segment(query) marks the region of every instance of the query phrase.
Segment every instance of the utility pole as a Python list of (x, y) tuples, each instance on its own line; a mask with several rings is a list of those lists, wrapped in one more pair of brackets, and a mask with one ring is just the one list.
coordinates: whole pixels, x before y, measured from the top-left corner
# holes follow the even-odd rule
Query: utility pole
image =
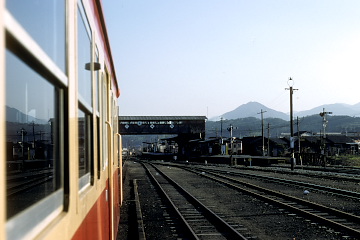
[(298, 149), (299, 155), (301, 151), (300, 140), (301, 135), (300, 134), (299, 122), (299, 118), (297, 116), (297, 126), (298, 140)]
[(230, 165), (233, 165), (233, 128), (232, 124), (229, 125), (231, 126), (226, 129), (230, 132), (230, 144), (231, 150), (230, 161)]
[(319, 115), (323, 118), (323, 136), (322, 140), (323, 150), (322, 152), (324, 161), (324, 166), (326, 163), (326, 129), (328, 122), (326, 118), (327, 113), (328, 114), (332, 114), (332, 112), (326, 112), (324, 107), (323, 110)]
[(300, 131), (299, 123), (299, 119), (297, 116), (297, 124), (298, 140), (298, 155), (300, 159), (300, 164), (302, 168), (303, 162), (302, 164), (301, 149), (301, 142), (300, 144), (301, 140), (300, 142), (301, 138)]
[(332, 112), (326, 112), (324, 107), (322, 113), (321, 111), (319, 115), (322, 117), (323, 117), (323, 134), (324, 132), (323, 136), (324, 140), (326, 137), (326, 129), (328, 122), (326, 118), (327, 113), (328, 114), (332, 114)]
[(232, 156), (233, 150), (233, 128), (232, 124), (229, 125), (231, 126), (226, 129), (230, 132), (230, 140), (231, 154)]
[(264, 138), (264, 126), (263, 113), (265, 113), (268, 111), (263, 111), (261, 108), (261, 112), (257, 114), (261, 114), (262, 130), (262, 156), (265, 156), (265, 150), (264, 143), (265, 145)]
[(267, 155), (269, 158), (270, 154), (270, 123), (268, 123), (268, 129), (267, 127), (268, 132), (268, 136), (267, 147)]
[(220, 137), (222, 140), (222, 135), (223, 131), (222, 133), (223, 129), (222, 125), (223, 123), (223, 117), (221, 117), (220, 120), (221, 124)]
[(291, 170), (294, 170), (295, 163), (294, 152), (294, 145), (293, 120), (293, 91), (299, 89), (293, 89), (294, 82), (292, 78), (290, 77), (288, 81), (288, 84), (289, 88), (285, 88), (285, 90), (290, 90), (290, 134), (291, 134), (290, 139), (291, 161)]
[(33, 138), (33, 148), (35, 148), (35, 140), (36, 142), (35, 137), (35, 124), (33, 120), (32, 124), (32, 128)]
[(21, 168), (23, 172), (25, 168), (25, 158), (24, 154), (25, 156), (24, 147), (25, 147), (24, 144), (24, 135), (25, 137), (27, 135), (27, 131), (23, 128), (21, 128), (20, 131), (16, 132), (20, 134), (21, 134), (21, 146), (20, 144), (22, 151), (22, 166)]
[(223, 155), (223, 140), (222, 135), (223, 131), (222, 133), (223, 129), (223, 117), (221, 117), (220, 120), (221, 125), (220, 134), (220, 143), (221, 151), (221, 155)]

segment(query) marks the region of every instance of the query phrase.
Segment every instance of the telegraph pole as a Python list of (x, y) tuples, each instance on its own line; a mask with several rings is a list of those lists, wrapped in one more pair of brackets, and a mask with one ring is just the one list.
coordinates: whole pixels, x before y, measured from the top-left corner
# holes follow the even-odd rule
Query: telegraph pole
[(229, 125), (231, 126), (226, 129), (230, 132), (230, 142), (231, 146), (230, 144), (231, 148), (231, 155), (233, 155), (233, 128), (232, 124)]
[(299, 155), (301, 151), (300, 138), (300, 130), (299, 123), (299, 119), (297, 116), (297, 125), (298, 139), (298, 149)]
[(268, 132), (268, 136), (267, 147), (267, 154), (269, 158), (270, 156), (270, 123), (268, 123), (268, 130), (267, 128)]
[(297, 116), (297, 124), (298, 140), (298, 155), (300, 159), (300, 164), (302, 168), (303, 162), (302, 163), (301, 149), (301, 143), (300, 139), (301, 141), (300, 137), (301, 139), (300, 130), (299, 123), (299, 119)]
[(222, 136), (223, 132), (223, 117), (221, 117), (220, 120), (221, 127), (220, 130), (220, 141), (221, 155), (225, 154), (223, 152), (223, 140)]
[(324, 107), (322, 113), (321, 111), (319, 115), (322, 117), (323, 117), (323, 134), (324, 132), (323, 136), (324, 140), (326, 137), (326, 127), (328, 122), (326, 118), (327, 113), (328, 114), (332, 114), (332, 112), (326, 112)]
[(24, 147), (25, 147), (24, 144), (24, 136), (28, 135), (27, 134), (27, 131), (23, 128), (21, 128), (20, 131), (16, 132), (20, 134), (21, 134), (21, 146), (20, 144), (22, 151), (22, 171), (24, 171), (25, 167), (25, 158), (24, 154), (25, 156)]
[(293, 120), (293, 91), (299, 89), (293, 89), (294, 82), (292, 78), (290, 77), (288, 81), (288, 84), (289, 88), (285, 88), (285, 90), (290, 90), (290, 134), (291, 134), (290, 139), (291, 161), (291, 170), (294, 170), (295, 163), (294, 152), (294, 145)]
[(322, 151), (324, 162), (324, 166), (326, 163), (326, 129), (328, 122), (326, 118), (327, 113), (328, 114), (332, 114), (332, 112), (326, 112), (324, 107), (323, 110), (319, 115), (323, 118), (323, 139), (322, 137), (323, 153)]
[(262, 130), (262, 156), (265, 156), (265, 149), (264, 144), (265, 146), (264, 137), (264, 126), (263, 113), (265, 113), (268, 111), (263, 111), (261, 108), (261, 112), (257, 114), (261, 114)]
[(230, 161), (230, 165), (233, 165), (233, 128), (232, 124), (229, 125), (231, 126), (226, 129), (230, 132), (230, 144), (231, 150)]
[(223, 127), (222, 128), (223, 121), (223, 117), (220, 118), (221, 124), (220, 138), (222, 139)]

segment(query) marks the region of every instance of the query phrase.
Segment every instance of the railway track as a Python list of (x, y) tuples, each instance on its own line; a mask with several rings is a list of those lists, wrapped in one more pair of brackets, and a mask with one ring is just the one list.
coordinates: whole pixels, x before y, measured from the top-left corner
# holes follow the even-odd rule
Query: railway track
[[(358, 192), (341, 189), (327, 186), (300, 181), (282, 178), (269, 176), (265, 176), (257, 174), (247, 173), (235, 171), (230, 171), (220, 170), (213, 168), (215, 169), (206, 169), (207, 172), (216, 173), (234, 176), (251, 178), (258, 179), (268, 182), (277, 183), (294, 187), (303, 188), (309, 190), (323, 192), (332, 195), (349, 198), (360, 201), (360, 193)], [(204, 168), (191, 168), (196, 169), (204, 171)]]
[[(254, 168), (242, 167), (238, 168), (245, 171), (251, 171), (274, 172), (295, 175), (300, 175), (312, 177), (317, 176), (325, 179), (334, 180), (339, 180), (350, 181), (360, 183), (360, 172), (359, 168), (345, 167), (334, 167), (330, 168), (316, 167), (302, 167), (301, 170), (305, 170), (307, 171), (290, 171), (290, 167), (278, 165), (279, 166), (273, 166), (264, 168), (252, 167)], [(300, 170), (299, 168), (295, 170)]]
[(51, 169), (48, 169), (39, 171), (34, 171), (23, 173), (15, 174), (11, 176), (8, 177), (7, 182), (7, 195), (8, 197), (24, 191), (26, 191), (30, 189), (46, 182), (54, 180), (53, 179), (53, 170)]
[(219, 216), (202, 203), (186, 190), (178, 184), (154, 165), (143, 164), (150, 178), (160, 191), (163, 196), (171, 207), (173, 212), (176, 214), (176, 218), (181, 222), (185, 236), (180, 236), (187, 239), (254, 239), (249, 233), (241, 233), (237, 230), (242, 228), (242, 226), (235, 226), (223, 219), (225, 218)]
[[(341, 166), (336, 166), (332, 165), (334, 166), (321, 167), (313, 166), (297, 166), (297, 168), (300, 168), (304, 170), (315, 171), (319, 171), (333, 173), (345, 174), (352, 175), (359, 175), (360, 173), (360, 169), (359, 167)], [(290, 167), (289, 166), (279, 165), (277, 166), (275, 165), (273, 166), (277, 168), (290, 169)]]
[(218, 182), (238, 191), (245, 193), (269, 203), (277, 205), (289, 211), (300, 215), (305, 218), (325, 225), (342, 232), (343, 234), (347, 234), (356, 239), (360, 239), (360, 216), (355, 215), (308, 201), (307, 200), (295, 197), (276, 191), (268, 189), (236, 179), (227, 176), (223, 174), (207, 171), (203, 169), (187, 169), (187, 170)]

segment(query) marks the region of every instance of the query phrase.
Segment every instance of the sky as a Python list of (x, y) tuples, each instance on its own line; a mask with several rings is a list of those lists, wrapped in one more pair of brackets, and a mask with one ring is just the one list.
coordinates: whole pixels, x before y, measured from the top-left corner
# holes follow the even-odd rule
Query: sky
[(285, 113), (290, 111), (288, 80), (291, 76), (294, 90), (293, 99), (293, 111), (308, 110), (324, 104), (338, 103), (355, 104), (360, 102), (360, 0), (102, 0), (105, 18), (121, 94), (119, 99), (120, 115), (127, 116), (206, 116), (210, 118), (221, 115), (251, 101), (256, 101), (268, 107)]

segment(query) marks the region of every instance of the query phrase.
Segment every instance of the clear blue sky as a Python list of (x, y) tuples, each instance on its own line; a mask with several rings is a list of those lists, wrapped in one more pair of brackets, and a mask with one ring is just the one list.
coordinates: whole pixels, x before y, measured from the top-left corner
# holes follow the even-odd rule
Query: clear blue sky
[(294, 79), (294, 88), (300, 89), (294, 93), (294, 111), (307, 110), (323, 104), (336, 103), (357, 104), (360, 100), (360, 0), (102, 0), (118, 79), (120, 83), (121, 95), (119, 99), (121, 115), (204, 115), (210, 117), (218, 116), (250, 101), (256, 101), (276, 110), (289, 112), (289, 94), (287, 81), (290, 76)]

